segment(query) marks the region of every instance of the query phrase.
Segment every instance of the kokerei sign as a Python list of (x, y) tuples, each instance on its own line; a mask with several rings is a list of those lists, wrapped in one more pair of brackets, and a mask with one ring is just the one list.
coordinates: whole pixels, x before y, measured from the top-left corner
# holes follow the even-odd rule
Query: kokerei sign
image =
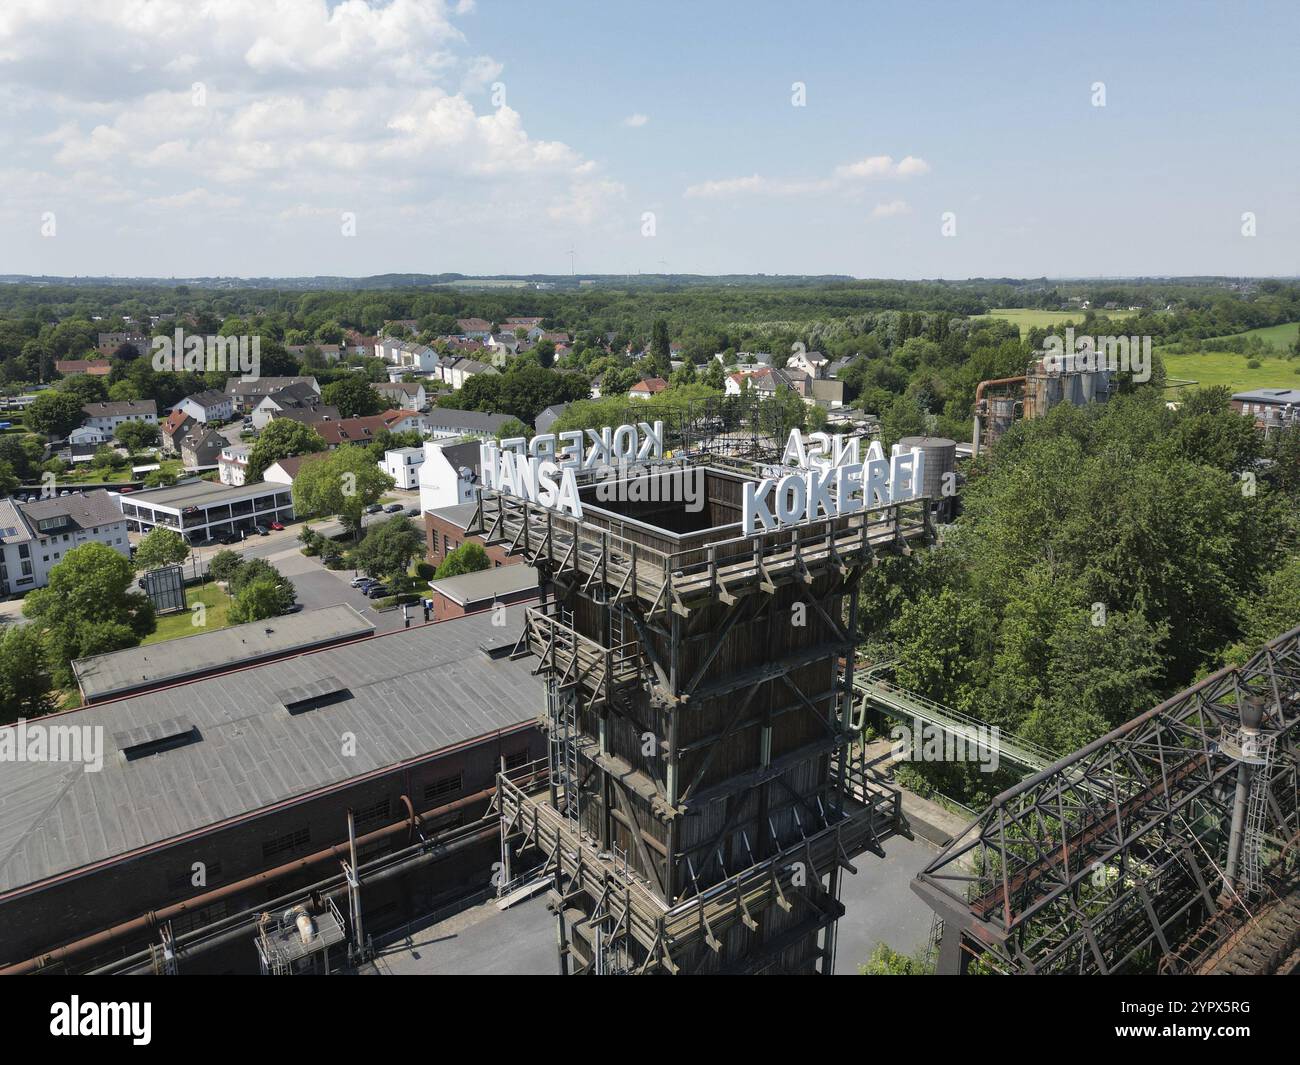
[[(780, 466), (791, 471), (743, 485), (742, 527), (747, 536), (822, 517), (836, 517), (920, 498), (924, 472), (924, 453), (919, 449), (904, 450), (896, 446), (887, 461), (878, 442), (870, 443), (863, 458), (859, 440), (819, 432), (806, 435), (794, 428), (788, 439)], [(480, 473), (483, 487), (582, 519), (576, 471), (663, 460), (665, 455), (663, 421), (536, 435), (531, 441), (518, 437), (480, 444)]]

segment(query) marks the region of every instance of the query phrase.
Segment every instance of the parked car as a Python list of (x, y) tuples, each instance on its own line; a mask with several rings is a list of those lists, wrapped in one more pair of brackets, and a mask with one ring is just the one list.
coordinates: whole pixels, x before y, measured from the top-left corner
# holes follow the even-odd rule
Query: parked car
[(263, 525), (260, 524), (255, 527), (256, 531), (259, 535), (264, 536), (269, 535), (270, 529)]
[(286, 528), (283, 524), (277, 521), (273, 521), (270, 525), (270, 529), (277, 531), (282, 531)]
[(379, 582), (375, 582), (364, 589), (364, 594), (371, 599), (387, 596), (391, 594), (387, 586)]
[(383, 508), (380, 504), (374, 503), (366, 507), (364, 513), (371, 514), (379, 513)]
[(406, 516), (411, 517), (415, 517), (419, 516), (421, 512), (419, 507), (411, 507), (406, 510)]
[(368, 576), (356, 576), (351, 581), (351, 587), (356, 588), (363, 588), (371, 584), (379, 583), (376, 579)]
[(395, 514), (401, 512), (404, 508), (402, 504), (398, 503), (392, 503), (383, 508), (385, 513)]

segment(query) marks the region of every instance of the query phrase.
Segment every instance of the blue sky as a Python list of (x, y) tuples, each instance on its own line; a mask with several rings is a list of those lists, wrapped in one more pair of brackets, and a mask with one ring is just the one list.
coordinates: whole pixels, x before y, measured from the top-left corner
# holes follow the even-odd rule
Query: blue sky
[[(402, 271), (568, 272), (572, 247), (579, 272), (838, 273), (875, 277), (1300, 273), (1297, 4), (1109, 4), (623, 3), (407, 0), (281, 0), (279, 7), (256, 1), (61, 4), (6, 0), (0, 33), (0, 272), (281, 275)], [(792, 106), (792, 83), (806, 85), (806, 106)], [(1242, 236), (1243, 213), (1253, 213), (1255, 236)], [(1105, 107), (1094, 106), (1094, 82), (1105, 83)], [(945, 212), (955, 217), (955, 236), (941, 234)]]

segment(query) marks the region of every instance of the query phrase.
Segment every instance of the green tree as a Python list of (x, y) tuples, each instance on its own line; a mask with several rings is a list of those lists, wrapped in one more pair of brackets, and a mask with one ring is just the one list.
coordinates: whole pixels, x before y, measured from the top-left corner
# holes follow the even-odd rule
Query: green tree
[(324, 451), (326, 447), (325, 442), (315, 430), (308, 425), (286, 418), (272, 419), (260, 433), (249, 452), (246, 479), (250, 484), (261, 480), (266, 469), (281, 459)]
[(325, 403), (338, 409), (340, 416), (345, 418), (376, 415), (386, 408), (380, 394), (373, 389), (362, 374), (353, 373), (342, 379), (325, 386), (322, 391), (322, 397)]
[(412, 560), (424, 547), (424, 535), (405, 517), (399, 515), (370, 528), (352, 553), (353, 565), (372, 577), (391, 579), (405, 576)]
[(359, 533), (365, 508), (374, 503), (395, 484), (394, 479), (379, 469), (364, 446), (345, 445), (301, 468), (293, 484), (294, 511), (300, 515), (338, 515), (355, 538)]
[(882, 941), (874, 949), (868, 961), (859, 967), (859, 975), (933, 975), (933, 965), (922, 955), (905, 955), (894, 950)]
[(442, 562), (435, 571), (434, 580), (476, 572), (489, 568), (492, 564), (484, 548), (474, 541), (467, 541), (444, 557)]
[(189, 557), (190, 551), (189, 545), (181, 534), (165, 527), (157, 527), (140, 539), (136, 550), (135, 562), (138, 569), (149, 570), (169, 565), (181, 564)]
[(208, 566), (209, 575), (215, 580), (229, 582), (244, 561), (241, 555), (231, 549), (224, 549), (217, 552), (210, 560)]
[(130, 561), (107, 545), (95, 542), (72, 548), (51, 571), (48, 585), (26, 595), (22, 611), (45, 635), (57, 684), (66, 687), (75, 682), (69, 666), (72, 659), (136, 645), (155, 627), (153, 606), (145, 595), (132, 590), (136, 573)]
[(0, 636), (0, 723), (11, 722), (19, 718), (32, 718), (51, 711), (55, 706), (52, 689), (53, 685), (46, 652), (39, 630), (35, 626), (11, 625)]
[(671, 345), (667, 321), (662, 318), (657, 318), (653, 324), (649, 356), (650, 362), (656, 376), (668, 379), (672, 371), (671, 362)]
[(262, 620), (284, 614), (293, 606), (294, 598), (292, 587), (271, 579), (259, 578), (244, 585), (233, 599), (228, 616), (232, 623), (239, 624)]
[(135, 421), (122, 423), (116, 431), (116, 439), (133, 453), (158, 445), (160, 433), (158, 426), (147, 422)]
[(54, 437), (65, 437), (74, 429), (80, 426), (85, 419), (82, 400), (75, 394), (57, 390), (48, 390), (38, 395), (28, 408), (25, 415), (26, 426), (39, 433)]

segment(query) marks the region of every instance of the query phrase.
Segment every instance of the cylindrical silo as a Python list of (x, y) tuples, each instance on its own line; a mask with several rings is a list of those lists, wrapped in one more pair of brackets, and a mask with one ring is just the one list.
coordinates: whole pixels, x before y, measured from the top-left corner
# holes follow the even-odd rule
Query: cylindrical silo
[(898, 444), (904, 450), (919, 449), (925, 454), (922, 484), (923, 492), (931, 501), (931, 508), (937, 520), (944, 522), (950, 521), (952, 517), (954, 496), (944, 494), (945, 483), (955, 485), (955, 479), (945, 476), (955, 473), (956, 453), (956, 441), (947, 438), (923, 436), (912, 436), (899, 439)]

